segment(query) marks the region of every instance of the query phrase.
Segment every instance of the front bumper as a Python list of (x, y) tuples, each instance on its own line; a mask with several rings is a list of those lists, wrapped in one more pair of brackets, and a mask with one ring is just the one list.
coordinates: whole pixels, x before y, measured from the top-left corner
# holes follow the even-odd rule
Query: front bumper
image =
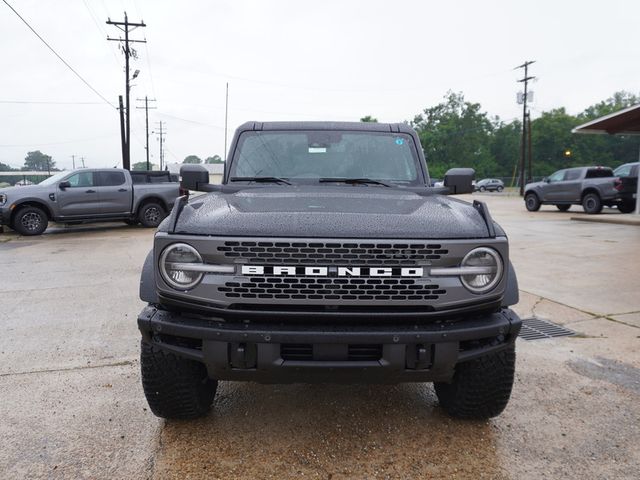
[(182, 315), (148, 306), (138, 316), (138, 325), (144, 340), (169, 353), (206, 364), (210, 377), (222, 380), (244, 380), (271, 383), (347, 382), (384, 383), (447, 381), (451, 379), (456, 364), (496, 352), (514, 343), (521, 327), (521, 319), (511, 310), (506, 308), (496, 313), (468, 317), (454, 322), (446, 321), (422, 324), (408, 323), (383, 324), (366, 322), (343, 324), (310, 322), (306, 323), (290, 323), (226, 322), (221, 319)]
[(4, 206), (0, 206), (0, 225), (4, 225), (8, 226), (10, 225), (11, 209), (10, 211), (9, 206), (8, 204)]

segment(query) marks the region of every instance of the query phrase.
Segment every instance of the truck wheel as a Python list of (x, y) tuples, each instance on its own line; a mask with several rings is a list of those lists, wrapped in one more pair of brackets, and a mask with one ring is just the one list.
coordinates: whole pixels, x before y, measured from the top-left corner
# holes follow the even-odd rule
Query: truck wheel
[(31, 206), (27, 206), (20, 209), (15, 216), (13, 220), (13, 228), (22, 235), (29, 236), (40, 235), (45, 231), (48, 225), (48, 218), (45, 212), (40, 208)]
[(155, 415), (163, 418), (182, 419), (188, 419), (200, 417), (206, 415), (212, 404), (217, 388), (217, 381), (208, 378), (206, 368), (203, 364), (190, 360), (182, 359), (171, 353), (166, 353), (147, 342), (141, 340), (141, 369), (143, 390), (151, 410)]
[(619, 203), (617, 206), (618, 210), (622, 213), (630, 213), (634, 212), (635, 208), (635, 202), (627, 201), (625, 202)]
[(469, 361), (458, 364), (451, 383), (438, 382), (434, 384), (436, 393), (441, 406), (448, 414), (454, 417), (472, 419), (486, 419), (499, 415), (507, 405), (511, 392), (514, 378), (515, 366), (515, 345), (511, 344), (507, 349)]
[(538, 211), (540, 208), (541, 203), (538, 197), (535, 193), (530, 193), (525, 196), (525, 205), (528, 211)]
[(589, 193), (584, 196), (582, 203), (584, 211), (589, 214), (599, 214), (602, 210), (602, 204), (599, 195), (595, 193)]
[(140, 209), (138, 217), (139, 222), (145, 227), (152, 228), (156, 228), (162, 221), (166, 215), (165, 209), (159, 204), (154, 202), (144, 204)]
[(564, 212), (568, 211), (571, 207), (571, 205), (561, 204), (557, 205), (556, 206), (560, 212)]

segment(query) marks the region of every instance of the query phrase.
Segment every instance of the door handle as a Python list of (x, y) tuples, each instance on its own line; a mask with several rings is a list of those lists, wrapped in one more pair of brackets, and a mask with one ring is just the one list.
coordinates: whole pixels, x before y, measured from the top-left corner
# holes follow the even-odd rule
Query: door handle
[(128, 190), (124, 188), (122, 188), (117, 191), (119, 192), (127, 192)]
[(96, 193), (95, 190), (90, 189), (86, 191), (84, 192), (86, 193)]

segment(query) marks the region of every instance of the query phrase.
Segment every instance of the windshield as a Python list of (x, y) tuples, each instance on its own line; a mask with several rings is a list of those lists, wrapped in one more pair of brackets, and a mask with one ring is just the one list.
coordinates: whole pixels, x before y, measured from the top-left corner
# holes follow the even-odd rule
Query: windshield
[(333, 131), (275, 131), (273, 132), (245, 132), (241, 134), (230, 168), (229, 178), (274, 177), (287, 180), (295, 184), (296, 180), (329, 178), (360, 179), (368, 179), (407, 185), (423, 185), (424, 181), (413, 139), (410, 135), (379, 132)]
[(71, 172), (65, 171), (56, 174), (46, 179), (39, 183), (39, 185), (42, 185), (46, 186), (55, 184)]

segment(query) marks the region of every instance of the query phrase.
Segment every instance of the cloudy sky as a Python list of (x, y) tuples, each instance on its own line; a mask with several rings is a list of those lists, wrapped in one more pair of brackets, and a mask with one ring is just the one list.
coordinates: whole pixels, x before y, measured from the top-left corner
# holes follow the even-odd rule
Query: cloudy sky
[[(135, 45), (139, 59), (132, 61), (132, 70), (140, 69), (131, 98), (155, 97), (157, 109), (149, 112), (152, 131), (160, 120), (166, 127), (166, 161), (173, 163), (192, 153), (203, 158), (215, 154), (224, 156), (225, 86), (229, 82), (229, 139), (235, 127), (246, 120), (356, 120), (367, 114), (389, 122), (408, 120), (425, 108), (438, 103), (449, 89), (463, 92), (468, 100), (480, 102), (487, 112), (509, 120), (522, 114), (515, 100), (520, 72), (512, 69), (526, 60), (536, 60), (531, 72), (536, 76), (534, 114), (562, 105), (573, 114), (621, 89), (639, 92), (640, 68), (636, 23), (640, 17), (640, 2), (626, 1), (429, 1), (325, 0), (321, 2), (278, 0), (197, 1), (193, 0), (6, 0), (91, 86), (115, 106), (124, 89), (124, 58), (115, 42), (107, 42), (106, 35), (118, 37), (119, 30), (104, 23), (109, 18), (121, 21), (126, 10), (130, 21), (143, 21), (148, 25), (131, 36), (149, 43)], [(84, 156), (86, 165), (98, 167), (121, 165), (118, 113), (71, 72), (6, 5), (5, 0), (0, 0), (0, 72), (0, 162), (21, 167), (27, 151), (38, 149), (52, 156), (60, 168), (71, 168), (71, 155)], [(144, 110), (132, 110), (132, 162), (145, 160)], [(158, 163), (158, 139), (154, 133), (149, 140), (153, 163)]]

